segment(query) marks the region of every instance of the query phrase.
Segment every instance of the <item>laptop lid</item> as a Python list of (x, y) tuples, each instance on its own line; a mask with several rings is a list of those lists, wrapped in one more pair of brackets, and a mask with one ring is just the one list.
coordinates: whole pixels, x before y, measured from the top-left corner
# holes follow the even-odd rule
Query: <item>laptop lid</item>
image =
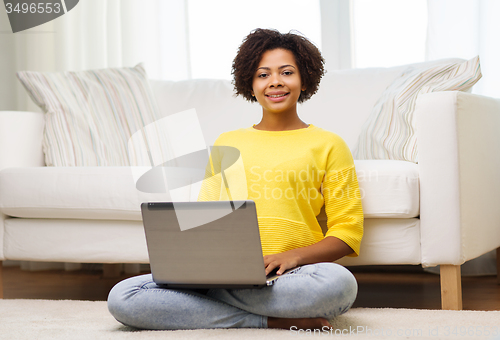
[(240, 201), (175, 202), (157, 202), (143, 203), (141, 207), (153, 279), (158, 284), (174, 288), (251, 288), (267, 286), (255, 204), (252, 200)]

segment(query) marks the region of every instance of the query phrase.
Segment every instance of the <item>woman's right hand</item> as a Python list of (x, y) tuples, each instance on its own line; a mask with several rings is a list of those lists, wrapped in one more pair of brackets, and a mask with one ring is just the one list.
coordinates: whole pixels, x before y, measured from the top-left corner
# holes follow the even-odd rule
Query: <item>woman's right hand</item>
[(264, 256), (264, 261), (266, 272), (266, 277), (270, 273), (277, 268), (276, 274), (279, 275), (283, 274), (286, 270), (294, 268), (299, 265), (299, 258), (295, 251), (291, 250), (283, 253), (268, 255)]

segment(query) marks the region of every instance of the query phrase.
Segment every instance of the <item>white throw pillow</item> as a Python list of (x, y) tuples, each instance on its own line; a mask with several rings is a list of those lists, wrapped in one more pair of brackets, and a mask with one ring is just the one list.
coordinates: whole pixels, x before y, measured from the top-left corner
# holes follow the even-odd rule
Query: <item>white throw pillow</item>
[(468, 91), (481, 77), (479, 56), (464, 62), (438, 65), (425, 69), (410, 67), (387, 88), (374, 106), (360, 133), (357, 145), (353, 153), (354, 159), (388, 159), (418, 162), (418, 152), (416, 134), (415, 104), (419, 95), (432, 92), (443, 91)]
[(150, 88), (144, 67), (140, 64), (131, 68), (115, 68), (74, 72), (60, 72), (46, 73), (27, 71), (18, 72), (17, 76), (33, 100), (45, 113), (45, 125), (43, 147), (47, 166), (109, 166), (150, 165), (136, 159), (129, 160), (128, 141), (132, 134), (158, 119), (158, 111), (154, 96)]

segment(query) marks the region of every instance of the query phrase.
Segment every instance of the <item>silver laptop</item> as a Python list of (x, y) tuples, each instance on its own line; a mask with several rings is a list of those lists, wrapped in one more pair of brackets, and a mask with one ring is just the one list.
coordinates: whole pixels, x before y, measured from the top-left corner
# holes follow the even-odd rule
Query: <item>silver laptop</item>
[(211, 288), (257, 288), (271, 285), (278, 277), (273, 273), (266, 278), (255, 205), (254, 200), (240, 201), (176, 202), (158, 202), (142, 203), (141, 208), (147, 243), (152, 275), (155, 283), (170, 288), (202, 289)]

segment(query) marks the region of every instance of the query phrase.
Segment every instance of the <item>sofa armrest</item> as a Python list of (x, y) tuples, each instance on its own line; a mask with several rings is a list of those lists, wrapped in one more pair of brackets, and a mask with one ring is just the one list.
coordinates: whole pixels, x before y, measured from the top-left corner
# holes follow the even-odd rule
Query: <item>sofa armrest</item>
[[(44, 120), (43, 113), (14, 111), (0, 111), (0, 170), (11, 167), (18, 167), (43, 166), (45, 165), (42, 147), (42, 140), (44, 124)], [(0, 261), (5, 259), (3, 251), (4, 239), (4, 225), (5, 215), (0, 213)]]
[(417, 136), (418, 140), (420, 188), (420, 205), (422, 266), (427, 267), (442, 264), (459, 265), (500, 246), (500, 100), (472, 94), (453, 91), (455, 92), (439, 92), (422, 95), (416, 103)]
[(44, 124), (44, 120), (43, 113), (14, 111), (0, 111), (0, 170), (9, 167), (36, 166), (45, 166), (42, 148), (42, 140)]

